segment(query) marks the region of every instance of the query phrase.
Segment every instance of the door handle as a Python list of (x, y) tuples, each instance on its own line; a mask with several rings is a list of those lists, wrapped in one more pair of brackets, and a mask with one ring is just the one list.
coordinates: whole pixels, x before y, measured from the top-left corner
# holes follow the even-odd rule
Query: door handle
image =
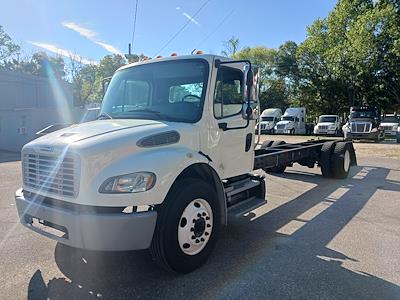
[(218, 127), (224, 131), (228, 130), (227, 129), (227, 123), (225, 122), (221, 122), (223, 123), (218, 123)]

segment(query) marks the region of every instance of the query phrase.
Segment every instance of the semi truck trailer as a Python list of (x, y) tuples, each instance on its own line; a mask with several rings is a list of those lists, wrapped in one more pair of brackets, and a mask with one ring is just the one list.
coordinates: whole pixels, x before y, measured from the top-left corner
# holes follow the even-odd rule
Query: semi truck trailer
[(25, 145), (22, 150), (22, 187), (15, 194), (16, 205), (22, 225), (46, 237), (75, 248), (103, 251), (117, 251), (149, 249), (155, 262), (167, 270), (178, 273), (188, 273), (203, 265), (216, 245), (221, 227), (228, 225), (228, 216), (239, 217), (267, 203), (264, 176), (255, 171), (262, 169), (268, 172), (284, 172), (285, 168), (296, 163), (310, 167), (320, 166), (323, 177), (336, 179), (345, 178), (356, 161), (354, 149), (351, 141), (323, 141), (317, 140), (289, 145), (282, 141), (267, 141), (261, 145), (254, 131), (258, 114), (258, 76), (250, 61), (230, 59), (213, 55), (191, 55), (152, 59), (125, 66), (116, 71), (105, 93), (98, 120), (74, 125), (43, 136)]

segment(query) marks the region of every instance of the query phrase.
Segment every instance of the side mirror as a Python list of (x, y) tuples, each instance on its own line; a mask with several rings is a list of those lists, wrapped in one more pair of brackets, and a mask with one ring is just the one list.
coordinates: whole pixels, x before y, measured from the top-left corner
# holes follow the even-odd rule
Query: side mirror
[(251, 101), (249, 106), (248, 102), (244, 102), (242, 106), (242, 115), (243, 119), (248, 120), (257, 120), (259, 116), (258, 115), (257, 103)]
[(107, 78), (103, 78), (102, 82), (102, 86), (103, 98), (107, 90), (110, 83), (112, 77), (105, 77)]
[(253, 70), (251, 69), (249, 69), (247, 73), (246, 84), (248, 88), (252, 87), (254, 79), (254, 77)]

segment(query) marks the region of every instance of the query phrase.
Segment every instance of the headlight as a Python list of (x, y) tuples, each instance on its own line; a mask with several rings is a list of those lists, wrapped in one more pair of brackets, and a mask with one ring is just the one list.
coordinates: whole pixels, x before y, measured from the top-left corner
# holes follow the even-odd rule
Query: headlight
[(99, 189), (99, 193), (134, 193), (143, 192), (151, 189), (155, 185), (156, 179), (156, 174), (149, 172), (136, 172), (138, 173), (133, 173), (112, 177), (103, 182)]

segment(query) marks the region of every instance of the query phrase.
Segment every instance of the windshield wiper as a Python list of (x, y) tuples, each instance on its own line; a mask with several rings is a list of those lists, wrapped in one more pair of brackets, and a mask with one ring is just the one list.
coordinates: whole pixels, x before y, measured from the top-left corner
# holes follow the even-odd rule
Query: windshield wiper
[(102, 113), (101, 114), (97, 116), (96, 120), (112, 119), (113, 119), (113, 117), (107, 113), (104, 112)]

